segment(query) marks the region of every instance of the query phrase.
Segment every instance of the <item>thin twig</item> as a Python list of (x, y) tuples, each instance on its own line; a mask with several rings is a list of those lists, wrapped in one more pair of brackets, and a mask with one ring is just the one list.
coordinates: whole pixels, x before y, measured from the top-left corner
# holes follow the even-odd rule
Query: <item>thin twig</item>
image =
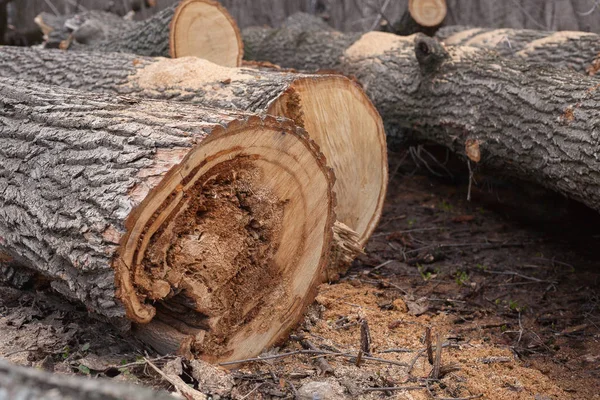
[(425, 389), (425, 388), (424, 384), (420, 386), (407, 386), (387, 387), (367, 388), (363, 388), (363, 392), (387, 391), (404, 391), (416, 390)]

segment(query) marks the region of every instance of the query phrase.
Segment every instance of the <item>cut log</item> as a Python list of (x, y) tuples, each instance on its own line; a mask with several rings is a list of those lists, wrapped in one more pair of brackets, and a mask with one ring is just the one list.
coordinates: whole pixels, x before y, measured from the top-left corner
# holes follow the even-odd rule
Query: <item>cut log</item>
[(0, 258), (3, 266), (32, 269), (52, 280), (52, 286), (62, 294), (83, 302), (92, 311), (117, 320), (125, 316), (145, 332), (152, 332), (156, 348), (173, 348), (214, 362), (254, 356), (280, 339), (301, 319), (305, 306), (312, 301), (329, 257), (334, 219), (333, 175), (315, 144), (289, 120), (187, 105), (84, 92), (0, 78), (0, 124), (2, 132), (0, 159)]
[(426, 27), (433, 27), (441, 24), (445, 18), (447, 13), (446, 0), (409, 0), (408, 5), (410, 14), (419, 25)]
[(338, 75), (310, 75), (260, 71), (247, 68), (237, 69), (221, 67), (197, 58), (157, 59), (138, 57), (132, 55), (87, 53), (5, 47), (0, 49), (0, 75), (36, 82), (56, 84), (84, 90), (191, 102), (215, 107), (266, 113), (291, 119), (308, 131), (311, 137), (320, 147), (336, 174), (337, 219), (357, 233), (359, 246), (363, 246), (375, 228), (381, 214), (387, 185), (387, 160), (385, 136), (381, 118), (365, 94), (355, 82)]
[(458, 46), (468, 46), (492, 50), (505, 57), (517, 57), (533, 65), (540, 66), (547, 65), (558, 68), (567, 68), (593, 75), (600, 69), (600, 36), (595, 33), (567, 31), (554, 32), (531, 30), (472, 28), (459, 26), (441, 28), (435, 35), (447, 45)]
[(92, 379), (81, 377), (53, 374), (45, 372), (32, 368), (26, 368), (14, 365), (0, 359), (0, 400), (13, 400), (17, 399), (28, 400), (96, 400), (100, 399), (107, 400), (171, 400), (175, 398), (168, 392), (157, 392), (139, 385), (120, 383), (104, 379)]
[[(111, 13), (95, 11), (78, 14), (66, 19), (54, 40), (65, 37), (61, 48), (66, 49), (129, 53), (147, 56), (161, 56), (175, 58), (189, 56), (200, 57), (224, 66), (240, 66), (243, 55), (243, 46), (238, 26), (223, 6), (213, 0), (184, 0), (167, 8), (146, 21), (136, 22), (124, 20)], [(61, 21), (41, 14), (35, 19), (46, 35), (59, 30)], [(71, 37), (65, 34), (72, 31)]]
[[(327, 33), (330, 47), (343, 54), (336, 62), (340, 71), (353, 76), (361, 83), (383, 117), (388, 135), (399, 139), (412, 138), (431, 141), (444, 145), (467, 158), (472, 166), (486, 166), (502, 173), (538, 183), (600, 211), (600, 166), (597, 150), (600, 133), (597, 111), (600, 93), (597, 79), (566, 70), (547, 67), (537, 69), (519, 60), (506, 60), (489, 51), (463, 46), (450, 47), (448, 52), (436, 40), (422, 36), (404, 37), (378, 32), (367, 33), (347, 48), (348, 35)], [(318, 55), (306, 54), (300, 40), (297, 47), (293, 41), (301, 32), (253, 29), (244, 38), (252, 48), (256, 58), (299, 69), (309, 68), (321, 62), (328, 65), (332, 60), (321, 60)], [(261, 57), (261, 51), (275, 42), (280, 46), (287, 46), (295, 53), (292, 59)], [(305, 40), (315, 40), (320, 32), (305, 32)], [(264, 54), (274, 55), (270, 47)], [(292, 42), (280, 42), (287, 36)], [(304, 64), (299, 61), (304, 59), (310, 60)]]

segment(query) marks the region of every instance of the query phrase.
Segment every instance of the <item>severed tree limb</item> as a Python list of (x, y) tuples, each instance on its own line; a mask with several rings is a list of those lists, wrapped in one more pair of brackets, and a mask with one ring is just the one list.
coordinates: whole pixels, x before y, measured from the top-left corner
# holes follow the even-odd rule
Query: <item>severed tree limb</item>
[(473, 28), (461, 26), (442, 27), (435, 35), (447, 45), (469, 46), (496, 51), (502, 56), (519, 58), (531, 65), (561, 68), (566, 68), (591, 75), (596, 74), (600, 68), (600, 35), (588, 32), (564, 31), (554, 32), (523, 29), (505, 29)]

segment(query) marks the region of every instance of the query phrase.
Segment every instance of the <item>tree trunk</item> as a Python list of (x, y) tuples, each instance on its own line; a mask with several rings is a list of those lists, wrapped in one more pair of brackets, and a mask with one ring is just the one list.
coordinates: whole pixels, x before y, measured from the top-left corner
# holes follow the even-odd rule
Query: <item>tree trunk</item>
[(165, 392), (157, 392), (139, 385), (120, 383), (103, 379), (95, 379), (46, 373), (35, 369), (16, 366), (0, 359), (0, 400), (13, 400), (17, 399), (28, 400), (69, 400), (73, 399), (88, 400), (172, 400), (174, 396)]
[[(536, 182), (600, 211), (600, 166), (597, 153), (599, 130), (597, 111), (600, 94), (597, 80), (578, 73), (546, 67), (538, 69), (518, 60), (505, 60), (489, 52), (470, 47), (450, 47), (448, 54), (436, 40), (421, 36), (403, 37), (377, 32), (367, 33), (347, 48), (347, 35), (327, 33), (333, 40), (328, 44), (344, 54), (337, 61), (339, 71), (354, 76), (362, 84), (384, 119), (387, 135), (403, 139), (409, 133), (419, 140), (432, 140), (468, 157), (472, 166), (488, 166), (516, 177)], [(321, 60), (306, 53), (301, 41), (294, 42), (302, 32), (254, 29), (245, 38), (253, 49), (255, 57), (299, 69), (312, 67)], [(276, 43), (280, 46), (287, 46), (295, 53), (292, 59), (262, 57), (262, 50)], [(318, 33), (307, 32), (302, 37), (312, 41)], [(290, 42), (280, 42), (285, 37), (291, 38)], [(270, 48), (264, 55), (274, 55)], [(332, 60), (322, 60), (327, 65)]]
[(127, 97), (74, 91), (57, 87), (0, 78), (0, 122), (2, 129), (0, 163), (0, 260), (4, 266), (33, 269), (52, 280), (52, 286), (65, 295), (83, 302), (90, 310), (114, 319), (126, 317), (146, 333), (151, 332), (154, 347), (174, 349), (215, 361), (253, 356), (280, 339), (301, 319), (304, 307), (312, 301), (328, 260), (334, 220), (333, 176), (316, 146), (292, 121), (178, 103), (138, 100)]
[[(338, 199), (336, 209), (337, 219), (357, 233), (359, 245), (363, 247), (375, 228), (381, 214), (387, 185), (387, 160), (385, 136), (381, 119), (364, 92), (353, 82), (345, 77), (329, 75), (307, 75), (249, 69), (235, 69), (217, 66), (200, 59), (190, 58), (176, 60), (144, 58), (131, 55), (86, 53), (4, 47), (0, 49), (0, 76), (12, 77), (35, 82), (55, 84), (83, 90), (191, 102), (214, 107), (265, 113), (289, 118), (306, 129), (320, 147), (336, 174), (335, 191)], [(329, 270), (331, 279), (337, 272)]]
[(468, 46), (492, 50), (505, 57), (517, 57), (533, 65), (540, 66), (547, 65), (559, 68), (566, 68), (593, 75), (600, 69), (600, 62), (598, 58), (600, 51), (600, 36), (595, 33), (566, 31), (554, 32), (531, 30), (472, 28), (456, 26), (439, 29), (436, 36), (447, 45), (458, 46)]
[[(243, 48), (239, 30), (235, 22), (225, 9), (215, 0), (182, 0), (144, 21), (136, 22), (126, 21), (108, 13), (95, 11), (78, 14), (70, 17), (63, 26), (61, 33), (56, 36), (63, 37), (66, 31), (73, 30), (73, 34), (60, 47), (66, 49), (129, 53), (146, 56), (161, 56), (175, 58), (189, 56), (200, 57), (224, 66), (239, 66), (243, 55)], [(61, 26), (49, 21), (48, 14), (40, 14), (35, 20), (44, 31), (55, 30)]]

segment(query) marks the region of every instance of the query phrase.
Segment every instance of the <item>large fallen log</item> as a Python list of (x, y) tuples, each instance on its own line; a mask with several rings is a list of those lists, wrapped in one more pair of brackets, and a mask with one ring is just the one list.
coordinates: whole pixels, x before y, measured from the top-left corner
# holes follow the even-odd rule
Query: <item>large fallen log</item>
[(243, 47), (239, 30), (236, 23), (224, 8), (215, 0), (183, 0), (163, 10), (148, 20), (138, 22), (128, 21), (109, 13), (96, 11), (83, 13), (63, 18), (50, 17), (47, 13), (36, 16), (36, 22), (46, 36), (56, 32), (53, 41), (63, 42), (60, 47), (64, 49), (130, 53), (147, 56), (181, 57), (190, 56), (200, 57), (224, 66), (239, 66), (243, 55)]
[(16, 366), (0, 359), (0, 400), (13, 400), (17, 399), (26, 400), (114, 400), (173, 400), (173, 396), (166, 392), (157, 392), (139, 385), (119, 383), (105, 379), (93, 379), (64, 375), (52, 374), (35, 369)]
[(125, 317), (135, 323), (140, 335), (160, 352), (184, 351), (214, 362), (252, 356), (279, 340), (299, 321), (306, 305), (312, 301), (329, 257), (334, 219), (333, 175), (315, 144), (292, 121), (190, 105), (75, 91), (58, 87), (0, 78), (0, 255), (0, 262), (7, 268), (31, 268), (52, 281), (52, 288), (85, 304), (91, 310), (119, 322)]
[(458, 26), (441, 28), (435, 35), (447, 45), (456, 45), (476, 47), (495, 51), (505, 57), (516, 57), (533, 65), (541, 66), (548, 65), (554, 67), (567, 68), (593, 75), (600, 69), (600, 36), (596, 34), (587, 32), (563, 31), (555, 32), (532, 30), (473, 28)]
[[(387, 160), (385, 136), (381, 119), (371, 102), (356, 83), (340, 75), (315, 75), (268, 72), (247, 68), (237, 69), (221, 67), (197, 58), (167, 59), (154, 59), (122, 54), (106, 54), (3, 47), (0, 51), (0, 76), (12, 77), (35, 82), (55, 84), (85, 90), (191, 102), (216, 107), (254, 112), (263, 112), (291, 119), (308, 131), (311, 137), (320, 147), (336, 174), (335, 191), (338, 199), (336, 209), (337, 219), (357, 233), (360, 247), (364, 245), (375, 228), (381, 214), (387, 185)], [(331, 270), (330, 279), (337, 272)]]
[[(244, 39), (253, 50), (253, 57), (300, 69), (309, 68), (321, 62), (329, 66), (331, 59), (321, 60), (317, 54), (304, 53), (303, 43), (323, 37), (329, 37), (329, 46), (342, 56), (335, 61), (340, 72), (354, 76), (361, 83), (383, 117), (388, 135), (404, 138), (409, 132), (414, 139), (432, 141), (444, 145), (469, 159), (472, 167), (487, 166), (503, 173), (538, 183), (600, 211), (600, 165), (598, 153), (599, 121), (597, 113), (600, 93), (597, 79), (566, 70), (547, 67), (537, 69), (519, 60), (506, 60), (489, 51), (464, 46), (450, 47), (447, 52), (438, 41), (421, 36), (405, 37), (375, 32), (365, 34), (348, 47), (348, 36), (340, 33), (287, 31), (254, 28), (244, 32)], [(269, 46), (288, 46), (287, 54), (296, 53), (288, 60)], [(284, 37), (292, 41), (281, 42)], [(305, 65), (302, 59), (310, 59)]]

